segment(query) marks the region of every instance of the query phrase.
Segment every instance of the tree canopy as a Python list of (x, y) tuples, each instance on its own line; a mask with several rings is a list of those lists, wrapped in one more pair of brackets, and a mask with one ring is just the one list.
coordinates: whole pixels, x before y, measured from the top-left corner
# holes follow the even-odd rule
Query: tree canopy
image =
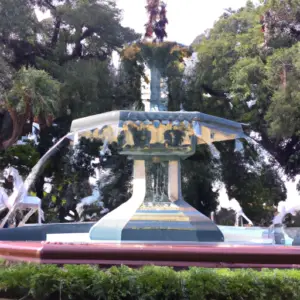
[[(124, 45), (138, 39), (140, 35), (121, 25), (122, 13), (116, 6), (115, 1), (77, 0), (30, 0), (14, 1), (0, 0), (0, 38), (1, 42), (0, 63), (0, 161), (2, 169), (9, 163), (17, 167), (23, 176), (27, 175), (34, 164), (53, 144), (56, 140), (68, 132), (72, 119), (123, 107), (129, 107), (140, 102), (138, 92), (131, 89), (129, 84), (133, 76), (125, 76), (121, 72), (117, 73), (111, 63), (113, 51), (121, 52)], [(38, 196), (43, 199), (44, 208), (59, 212), (65, 204), (68, 197), (70, 188), (74, 190), (73, 196), (80, 190), (78, 197), (86, 192), (86, 187), (81, 189), (79, 183), (85, 183), (90, 172), (84, 168), (78, 171), (76, 176), (70, 171), (73, 167), (68, 165), (65, 160), (73, 154), (65, 149), (58, 155), (53, 157), (36, 183), (34, 189)], [(17, 139), (31, 132), (32, 122), (37, 122), (40, 127), (38, 145), (15, 145)], [(52, 195), (46, 197), (43, 188), (47, 176), (52, 179), (55, 186)], [(89, 149), (94, 149), (91, 143), (86, 149), (90, 161), (95, 153), (89, 153)], [(118, 158), (116, 164), (122, 163), (123, 158)], [(126, 175), (124, 180), (128, 181), (130, 176)], [(71, 187), (67, 184), (72, 183)]]
[[(276, 158), (277, 162), (285, 169), (288, 175), (293, 176), (298, 173), (299, 149), (298, 111), (299, 91), (299, 61), (300, 21), (299, 17), (300, 11), (299, 1), (267, 1), (267, 4), (256, 7), (249, 0), (246, 6), (236, 11), (226, 11), (201, 40), (200, 44), (196, 39), (195, 47), (199, 61), (197, 65), (196, 76), (191, 91), (199, 91), (202, 110), (214, 110), (217, 114), (246, 123), (250, 123), (252, 131), (258, 134), (257, 141)], [(190, 97), (189, 102), (194, 98)]]
[[(11, 89), (10, 94), (20, 89), (20, 77), (28, 77), (27, 82), (22, 84), (33, 86), (39, 80), (39, 84), (44, 85), (40, 88), (38, 99), (30, 99), (28, 108), (37, 118), (43, 105), (43, 116), (53, 115), (55, 118), (70, 114), (73, 118), (112, 109), (114, 101), (114, 71), (110, 64), (111, 56), (113, 51), (121, 51), (124, 44), (136, 40), (139, 36), (132, 29), (121, 27), (121, 12), (113, 1), (79, 0), (58, 1), (46, 0), (28, 0), (13, 2), (5, 0), (0, 0), (0, 31), (1, 47), (0, 62), (2, 73), (0, 84), (2, 114), (5, 109), (9, 109), (9, 102), (5, 101), (7, 90)], [(12, 142), (21, 135), (23, 125), (15, 122), (11, 112), (12, 125), (2, 124), (1, 129), (7, 125), (11, 131)], [(7, 127), (5, 134), (2, 129), (0, 133), (3, 141), (0, 147), (5, 149), (11, 145), (3, 136), (7, 136)], [(49, 17), (39, 20), (36, 15), (37, 11), (45, 13)], [(23, 117), (27, 120), (33, 119), (28, 112)], [(40, 79), (34, 79), (34, 76), (40, 76)], [(50, 83), (48, 87), (45, 79)], [(50, 92), (52, 99), (48, 99)], [(24, 101), (24, 95), (20, 98)], [(19, 131), (16, 135), (13, 131)]]
[[(286, 190), (278, 172), (278, 167), (283, 168), (288, 176), (292, 178), (299, 173), (299, 136), (298, 123), (299, 81), (300, 1), (269, 1), (257, 7), (249, 0), (245, 6), (236, 11), (228, 10), (216, 21), (213, 28), (198, 36), (193, 44), (198, 60), (193, 72), (186, 79), (185, 92), (182, 96), (187, 110), (197, 110), (249, 124), (247, 128), (248, 134), (258, 143), (259, 147), (248, 141), (244, 141), (245, 151), (243, 155), (233, 152), (233, 148), (229, 144), (217, 146), (221, 153), (222, 169), (222, 179), (226, 185), (229, 196), (237, 198), (248, 213), (257, 219), (259, 210), (273, 205), (286, 198)], [(259, 148), (266, 149), (273, 158), (266, 165), (265, 158), (258, 154)]]

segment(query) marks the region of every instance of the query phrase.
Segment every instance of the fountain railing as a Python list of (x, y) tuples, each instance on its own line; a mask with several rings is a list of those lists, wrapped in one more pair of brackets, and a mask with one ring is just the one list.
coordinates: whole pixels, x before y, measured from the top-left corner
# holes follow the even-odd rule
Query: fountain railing
[(265, 268), (300, 269), (300, 250), (298, 247), (272, 246), (228, 245), (211, 243), (205, 243), (200, 245), (171, 243), (142, 244), (133, 241), (120, 244), (113, 243), (105, 244), (62, 243), (40, 242), (0, 242), (0, 257), (12, 261), (23, 261), (46, 264), (95, 264), (104, 267), (108, 267), (118, 265), (126, 265), (132, 267), (140, 267), (146, 265), (168, 266), (178, 268), (200, 267), (213, 268), (250, 268), (261, 269)]

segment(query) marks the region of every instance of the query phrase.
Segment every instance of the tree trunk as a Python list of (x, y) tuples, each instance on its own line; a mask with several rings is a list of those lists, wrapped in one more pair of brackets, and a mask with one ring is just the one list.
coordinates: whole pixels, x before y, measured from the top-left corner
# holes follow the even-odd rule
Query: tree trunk
[(0, 149), (4, 149), (4, 150), (15, 144), (18, 139), (22, 134), (24, 126), (32, 114), (31, 109), (31, 102), (30, 98), (26, 96), (24, 100), (25, 104), (25, 112), (20, 114), (18, 114), (16, 110), (10, 106), (9, 105), (7, 109), (10, 115), (12, 121), (13, 127), (13, 131), (11, 137), (7, 140), (3, 141), (0, 146)]
[(286, 67), (287, 66), (283, 65), (283, 69), (281, 75), (281, 84), (284, 90), (286, 89), (287, 83), (287, 74)]
[(11, 136), (9, 139), (2, 142), (1, 148), (5, 150), (11, 146), (17, 141), (21, 134), (23, 129), (23, 127), (27, 119), (21, 116), (18, 116), (17, 112), (13, 109), (8, 109), (9, 113), (13, 123), (13, 131)]
[[(41, 158), (46, 153), (49, 147), (47, 147), (48, 145), (47, 141), (49, 132), (48, 131), (48, 130), (51, 125), (51, 120), (45, 118), (43, 113), (40, 113), (37, 118), (37, 121), (40, 127), (40, 134), (39, 132), (40, 138), (40, 142), (38, 148), (39, 153)], [(44, 181), (45, 176), (43, 171), (42, 171), (37, 178), (34, 186), (35, 186), (36, 193), (38, 198), (43, 199), (44, 195), (44, 187), (45, 179)], [(46, 139), (46, 142), (43, 140)]]
[(44, 182), (45, 184), (44, 176), (42, 175), (38, 177), (35, 183), (36, 196), (41, 199), (43, 199), (44, 195)]

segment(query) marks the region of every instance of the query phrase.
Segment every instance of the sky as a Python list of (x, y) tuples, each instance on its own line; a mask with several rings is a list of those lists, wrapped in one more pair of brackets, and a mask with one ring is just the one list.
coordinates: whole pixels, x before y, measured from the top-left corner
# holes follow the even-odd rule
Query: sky
[[(190, 45), (196, 37), (207, 29), (212, 27), (214, 23), (226, 8), (236, 9), (244, 6), (247, 0), (211, 0), (207, 1), (195, 0), (186, 0), (182, 1), (178, 0), (165, 0), (167, 7), (167, 16), (169, 23), (166, 28), (168, 35), (168, 40), (175, 41), (186, 45)], [(137, 32), (144, 34), (145, 30), (144, 26), (148, 19), (145, 8), (146, 4), (146, 0), (116, 0), (118, 7), (123, 10), (123, 16), (122, 25), (124, 26), (133, 28)], [(40, 19), (50, 15), (48, 14), (44, 15), (38, 11), (38, 18)], [(118, 58), (116, 54), (114, 56), (114, 63), (116, 66)]]
[[(190, 45), (194, 39), (206, 29), (212, 27), (214, 23), (223, 12), (227, 8), (237, 9), (245, 5), (246, 0), (211, 0), (207, 1), (195, 0), (186, 0), (182, 1), (178, 0), (163, 0), (167, 5), (167, 15), (169, 22), (167, 27), (168, 39), (184, 44)], [(144, 25), (146, 24), (148, 18), (146, 12), (146, 0), (115, 0), (119, 8), (123, 10), (123, 18), (122, 25), (133, 28), (140, 33), (144, 33), (145, 31)], [(43, 14), (41, 12), (37, 12), (38, 18), (41, 19), (49, 16), (49, 13)]]
[[(227, 8), (237, 9), (245, 5), (248, 0), (211, 0), (207, 1), (195, 0), (186, 0), (182, 1), (178, 0), (165, 0), (167, 7), (167, 17), (169, 21), (166, 30), (168, 34), (168, 40), (176, 41), (183, 44), (190, 45), (196, 37), (207, 29), (212, 27), (214, 23), (224, 11)], [(136, 31), (144, 34), (145, 30), (144, 26), (147, 21), (147, 16), (145, 8), (146, 0), (116, 0), (118, 7), (123, 10), (123, 16), (122, 25), (133, 28)], [(296, 190), (296, 182), (286, 181), (285, 180), (288, 191), (288, 201), (294, 202), (299, 201), (299, 196)], [(221, 191), (219, 200), (222, 202), (227, 202), (227, 196)], [(40, 19), (49, 15), (48, 14), (44, 15), (39, 12), (37, 17)], [(114, 63), (116, 66), (118, 58), (116, 54), (114, 56)], [(297, 176), (297, 182), (300, 178), (300, 176)]]
[[(207, 1), (195, 0), (186, 0), (182, 1), (178, 0), (165, 0), (167, 7), (167, 16), (169, 23), (166, 29), (168, 36), (167, 40), (175, 41), (182, 44), (190, 45), (196, 37), (207, 29), (212, 27), (214, 23), (224, 11), (224, 9), (229, 8), (236, 9), (244, 6), (247, 0), (211, 0)], [(118, 7), (123, 10), (123, 16), (122, 25), (124, 26), (133, 28), (136, 32), (144, 34), (145, 32), (145, 25), (148, 19), (145, 7), (146, 5), (146, 0), (116, 0)], [(118, 56), (115, 52), (113, 55), (113, 63), (116, 67), (118, 64)]]
[[(182, 1), (178, 0), (165, 0), (167, 7), (167, 16), (169, 23), (166, 28), (168, 35), (168, 40), (173, 40), (183, 44), (190, 45), (196, 37), (208, 28), (212, 27), (214, 23), (224, 11), (224, 9), (231, 7), (231, 8), (236, 9), (245, 5), (246, 0), (211, 0), (207, 1), (195, 0), (186, 0)], [(118, 7), (123, 9), (123, 20), (122, 25), (130, 27), (141, 33), (145, 31), (144, 26), (147, 21), (147, 17), (145, 8), (146, 0), (116, 0)]]

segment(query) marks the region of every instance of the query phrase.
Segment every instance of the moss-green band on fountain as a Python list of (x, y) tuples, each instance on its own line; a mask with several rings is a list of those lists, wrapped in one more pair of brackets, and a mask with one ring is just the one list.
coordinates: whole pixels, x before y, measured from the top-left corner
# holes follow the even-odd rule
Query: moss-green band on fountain
[(210, 144), (214, 142), (237, 139), (244, 136), (242, 125), (239, 123), (197, 112), (150, 112), (128, 111), (114, 111), (106, 113), (79, 119), (72, 122), (71, 131), (77, 134), (78, 138), (83, 137), (94, 139), (102, 139), (112, 143), (114, 142), (118, 144), (120, 150), (120, 154), (133, 156), (138, 159), (149, 159), (149, 157), (159, 157), (163, 160), (173, 160), (179, 157), (183, 159), (194, 154), (197, 144)]

